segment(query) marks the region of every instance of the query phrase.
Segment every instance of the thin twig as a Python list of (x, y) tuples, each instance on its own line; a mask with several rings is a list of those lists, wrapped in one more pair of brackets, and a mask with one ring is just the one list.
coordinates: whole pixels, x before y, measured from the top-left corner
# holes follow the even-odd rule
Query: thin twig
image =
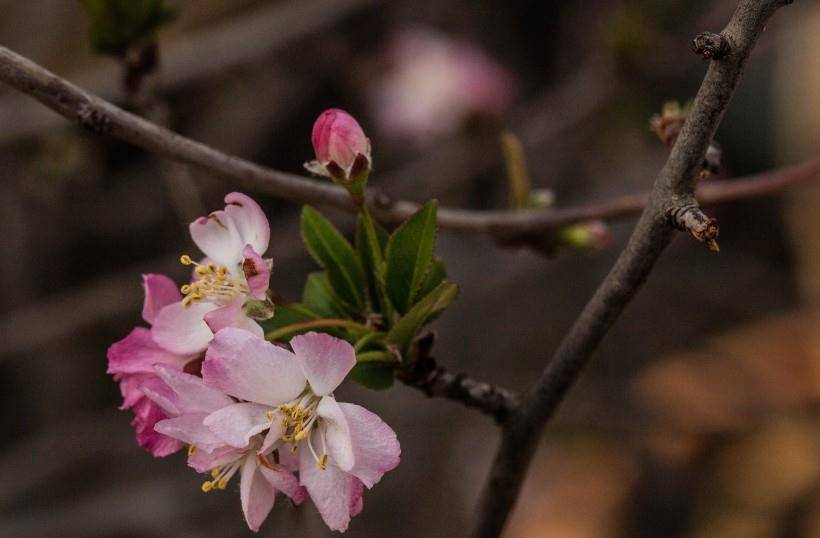
[(505, 425), (501, 441), (479, 504), (474, 537), (496, 537), (501, 533), (518, 496), (526, 472), (544, 427), (580, 374), (593, 352), (629, 302), (645, 281), (664, 248), (669, 244), (675, 232), (667, 216), (670, 208), (696, 204), (694, 197), (695, 186), (706, 151), (742, 74), (744, 65), (767, 21), (776, 9), (786, 4), (786, 0), (741, 0), (731, 20), (723, 33), (731, 45), (720, 61), (712, 61), (687, 119), (666, 163), (656, 179), (649, 201), (627, 245), (614, 266), (563, 340), (539, 379), (525, 397), (521, 407)]
[[(327, 182), (314, 180), (297, 175), (268, 169), (189, 139), (125, 111), (85, 91), (4, 47), (0, 47), (0, 80), (33, 97), (48, 107), (96, 132), (109, 135), (172, 160), (198, 166), (220, 175), (246, 190), (304, 203), (326, 205), (353, 212), (355, 208), (345, 190)], [(575, 207), (540, 211), (477, 211), (448, 208), (438, 209), (438, 221), (441, 228), (465, 232), (485, 234), (505, 242), (526, 243), (528, 235), (538, 234), (589, 219), (616, 219), (636, 214), (645, 206), (648, 194), (636, 194)], [(715, 182), (702, 188), (708, 204), (779, 190), (786, 186), (816, 178), (820, 163), (814, 161), (800, 167), (783, 171), (784, 177), (778, 172), (727, 182)], [(368, 203), (375, 217), (383, 222), (400, 222), (416, 211), (420, 205), (406, 201), (394, 201), (371, 190), (368, 194)]]

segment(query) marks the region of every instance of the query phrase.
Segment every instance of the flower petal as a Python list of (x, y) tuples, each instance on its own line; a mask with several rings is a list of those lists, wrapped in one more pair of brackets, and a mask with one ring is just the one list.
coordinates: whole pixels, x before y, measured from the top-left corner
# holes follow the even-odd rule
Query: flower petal
[(254, 249), (249, 243), (243, 250), (243, 270), (251, 296), (259, 300), (265, 299), (266, 293), (269, 287), (271, 271), (268, 265)]
[(199, 449), (209, 452), (224, 445), (224, 442), (207, 428), (203, 423), (206, 413), (188, 413), (178, 417), (162, 420), (156, 423), (154, 427), (155, 431), (159, 433), (178, 440), (188, 444), (194, 445)]
[(155, 371), (153, 374), (144, 376), (138, 388), (141, 393), (165, 412), (169, 416), (177, 416), (183, 412), (180, 409), (180, 398), (169, 385), (162, 380)]
[(196, 449), (190, 452), (187, 460), (188, 465), (200, 473), (206, 472), (216, 467), (221, 466), (236, 460), (243, 454), (243, 450), (228, 446), (224, 446), (216, 448), (210, 452)]
[(351, 435), (346, 418), (340, 406), (332, 396), (326, 396), (321, 399), (316, 411), (318, 416), (322, 417), (325, 428), (325, 436), (329, 455), (333, 461), (342, 471), (350, 472), (356, 462)]
[(226, 443), (237, 448), (244, 448), (248, 446), (251, 437), (269, 428), (271, 421), (267, 415), (269, 407), (253, 403), (244, 402), (227, 406), (212, 413), (205, 418), (204, 423), (209, 429)]
[(188, 358), (171, 352), (161, 347), (152, 339), (150, 330), (142, 327), (136, 327), (123, 339), (110, 346), (108, 350), (108, 374), (154, 373), (153, 366), (159, 363), (182, 366), (187, 362)]
[(224, 200), (226, 204), (225, 211), (234, 222), (243, 245), (250, 245), (254, 251), (261, 255), (267, 251), (269, 242), (270, 232), (269, 221), (260, 206), (251, 198), (244, 194), (237, 192), (232, 192), (225, 196)]
[(326, 469), (319, 469), (309, 449), (303, 445), (299, 449), (300, 462), (299, 467), (300, 481), (306, 488), (326, 525), (332, 530), (342, 532), (347, 530), (351, 515), (351, 508), (355, 502), (356, 486), (354, 482), (355, 478), (332, 465), (327, 465)]
[(157, 274), (145, 274), (143, 277), (143, 285), (145, 293), (145, 297), (142, 312), (143, 319), (149, 324), (153, 324), (155, 318), (161, 309), (170, 304), (181, 300), (182, 296), (175, 282), (165, 275)]
[(202, 374), (206, 383), (240, 399), (268, 405), (273, 407), (291, 400), (300, 394), (305, 386), (305, 379), (292, 353), (265, 340), (247, 331), (234, 328), (225, 328), (218, 333), (209, 347), (202, 368)]
[(399, 464), (401, 450), (395, 432), (374, 413), (358, 405), (347, 403), (339, 403), (338, 405), (346, 418), (350, 441), (355, 458), (355, 464), (349, 472), (362, 481), (367, 488), (372, 488), (381, 478), (384, 473), (393, 469)]
[(274, 488), (258, 471), (259, 467), (257, 462), (255, 453), (252, 453), (245, 458), (241, 468), (240, 495), (243, 512), (249, 528), (254, 532), (258, 532), (259, 528), (270, 512), (274, 504), (276, 492)]
[(189, 413), (196, 412), (208, 414), (227, 406), (235, 403), (232, 399), (217, 389), (207, 386), (202, 378), (172, 369), (162, 365), (157, 365), (156, 370), (162, 379), (174, 392), (178, 398), (175, 403), (180, 413)]
[(260, 464), (259, 470), (272, 487), (288, 496), (297, 505), (302, 503), (307, 497), (307, 491), (304, 487), (300, 485), (298, 480), (292, 473), (282, 466), (276, 465), (273, 469)]
[(182, 354), (195, 354), (205, 350), (213, 334), (203, 319), (206, 314), (216, 308), (214, 304), (206, 302), (196, 302), (184, 307), (181, 302), (170, 304), (162, 309), (156, 317), (151, 332), (152, 337), (157, 344), (173, 353)]
[(310, 332), (303, 335), (298, 335), (291, 339), (290, 344), (314, 393), (321, 396), (329, 394), (338, 387), (356, 363), (355, 351), (348, 342), (323, 333)]
[(147, 450), (156, 457), (164, 457), (176, 452), (182, 447), (182, 443), (177, 440), (158, 433), (153, 429), (156, 423), (167, 418), (167, 415), (153, 402), (144, 397), (134, 408), (135, 416), (131, 423), (135, 429), (137, 442), (139, 446)]
[(189, 225), (189, 229), (194, 242), (205, 255), (219, 265), (224, 265), (233, 272), (241, 261), (241, 255), (242, 249), (246, 243), (241, 240), (237, 226), (229, 215), (224, 211), (220, 210), (212, 213), (206, 217), (200, 217)]

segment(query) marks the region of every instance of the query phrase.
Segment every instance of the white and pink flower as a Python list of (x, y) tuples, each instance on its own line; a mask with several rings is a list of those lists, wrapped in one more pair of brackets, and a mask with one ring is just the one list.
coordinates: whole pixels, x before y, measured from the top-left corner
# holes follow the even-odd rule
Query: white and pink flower
[(262, 328), (244, 311), (248, 301), (264, 301), (269, 284), (271, 264), (261, 257), (268, 248), (270, 233), (268, 220), (259, 205), (246, 195), (236, 192), (226, 195), (224, 210), (216, 211), (191, 223), (189, 229), (194, 241), (207, 258), (199, 264), (186, 255), (181, 258), (182, 264), (195, 266), (193, 281), (181, 287), (184, 298), (161, 309), (157, 315), (151, 331), (153, 339), (164, 348), (176, 353), (186, 354), (204, 352), (214, 333), (225, 327), (239, 327), (262, 336)]
[(377, 415), (357, 405), (337, 402), (332, 394), (356, 363), (355, 352), (349, 343), (325, 334), (309, 333), (291, 339), (292, 352), (277, 346), (241, 329), (227, 328), (219, 332), (209, 347), (202, 369), (204, 382), (242, 401), (210, 414), (203, 422), (216, 435), (235, 448), (247, 447), (253, 436), (268, 430), (259, 449), (261, 454), (294, 452), (298, 459), (299, 481), (306, 489), (328, 527), (338, 531), (346, 531), (350, 518), (361, 512), (363, 486), (370, 488), (399, 463), (400, 447), (395, 434)]
[(157, 423), (155, 429), (164, 435), (189, 445), (189, 465), (199, 472), (210, 472), (211, 479), (203, 482), (202, 491), (224, 490), (237, 471), (240, 475), (240, 498), (244, 516), (250, 529), (257, 531), (272, 509), (277, 493), (282, 492), (298, 505), (308, 496), (294, 475), (295, 465), (284, 462), (271, 462), (266, 454), (259, 453), (263, 438), (258, 435), (249, 436), (242, 448), (228, 444), (205, 424), (207, 417), (238, 404), (220, 390), (208, 386), (200, 377), (177, 371), (158, 364), (156, 369), (163, 382), (154, 389), (147, 388), (145, 393), (171, 417)]
[(504, 114), (513, 102), (517, 83), (511, 71), (492, 58), (474, 43), (466, 40), (453, 38), (429, 28), (409, 28), (397, 34), (388, 49), (387, 58), (390, 67), (378, 84), (374, 85), (372, 99), (376, 121), (384, 136), (413, 141), (421, 145), (457, 131), (472, 117), (497, 118)]
[[(160, 434), (154, 430), (155, 423), (168, 417), (164, 411), (145, 395), (143, 385), (156, 383), (158, 378), (153, 365), (162, 364), (181, 371), (185, 365), (196, 358), (196, 354), (178, 354), (163, 348), (152, 337), (150, 329), (136, 326), (128, 336), (112, 345), (108, 351), (108, 371), (120, 385), (120, 389), (124, 399), (121, 409), (132, 409), (135, 414), (132, 424), (135, 428), (138, 444), (156, 456), (162, 457), (178, 451), (182, 445), (179, 441)], [(180, 302), (182, 297), (174, 282), (164, 275), (150, 274), (142, 276), (145, 296), (142, 314), (144, 321), (151, 325), (164, 307)]]

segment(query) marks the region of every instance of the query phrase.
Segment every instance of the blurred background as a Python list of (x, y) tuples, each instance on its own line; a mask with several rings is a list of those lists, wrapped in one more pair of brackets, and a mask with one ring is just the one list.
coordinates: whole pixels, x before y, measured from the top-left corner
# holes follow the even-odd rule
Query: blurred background
[[(370, 183), (393, 196), (479, 209), (510, 207), (499, 133), (507, 128), (522, 141), (534, 187), (550, 190), (558, 207), (649, 189), (668, 151), (647, 126), (666, 100), (693, 98), (707, 65), (688, 48), (698, 31), (722, 29), (736, 3), (714, 0), (539, 2), (532, 0), (183, 0), (169, 2), (178, 16), (158, 32), (158, 67), (124, 82), (123, 61), (93, 51), (88, 17), (79, 3), (60, 0), (1, 1), (0, 42), (81, 86), (205, 143), (271, 167), (297, 173), (311, 156), (310, 131), (314, 118), (327, 107), (343, 107), (358, 118), (373, 142), (375, 170)], [(603, 537), (820, 537), (820, 192), (816, 185), (763, 199), (733, 202), (710, 210), (722, 223), (720, 255), (682, 236), (668, 249), (644, 289), (619, 321), (544, 437), (506, 537)], [(206, 172), (164, 162), (131, 147), (83, 131), (27, 98), (0, 86), (0, 454), (0, 536), (248, 536), (236, 491), (202, 494), (198, 477), (179, 454), (158, 461), (137, 447), (115, 383), (106, 372), (106, 348), (140, 322), (142, 272), (163, 272), (182, 280), (179, 254), (192, 251), (186, 222), (217, 207), (232, 186)], [(485, 238), (441, 233), (437, 247), (462, 295), (437, 324), (436, 357), (451, 369), (522, 391), (530, 384), (623, 246), (634, 221), (612, 224), (608, 244), (547, 257), (533, 251), (504, 248)], [(474, 412), (398, 384), (384, 393), (346, 384), (341, 396), (376, 411), (398, 432), (403, 463), (365, 496), (365, 508), (348, 530), (350, 536), (464, 536), (472, 521), (472, 510), (498, 439), (494, 424)], [(820, 157), (820, 3), (802, 0), (779, 13), (762, 37), (717, 137), (724, 154), (718, 177), (736, 177)], [(272, 219), (273, 290), (297, 298), (311, 263), (298, 237), (298, 205), (258, 197)], [(281, 497), (261, 535), (329, 536), (311, 503), (294, 509)], [(335, 222), (350, 231), (351, 217), (329, 211)], [(128, 56), (131, 73), (145, 64)]]

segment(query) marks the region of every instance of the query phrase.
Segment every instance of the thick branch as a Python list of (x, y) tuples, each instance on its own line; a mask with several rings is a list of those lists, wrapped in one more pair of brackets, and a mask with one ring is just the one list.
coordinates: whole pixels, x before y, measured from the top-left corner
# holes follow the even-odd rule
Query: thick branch
[(646, 279), (662, 251), (672, 239), (673, 233), (667, 214), (668, 209), (694, 200), (695, 183), (707, 149), (742, 74), (744, 65), (753, 46), (769, 17), (786, 1), (741, 0), (730, 22), (722, 34), (731, 45), (722, 59), (711, 63), (688, 117), (666, 163), (656, 180), (649, 201), (625, 249), (608, 275), (571, 328), (537, 382), (526, 396), (520, 410), (512, 416), (504, 429), (502, 439), (480, 502), (475, 537), (495, 537), (501, 533), (519, 493), (526, 470), (531, 460), (544, 427), (583, 369), (595, 349)]
[(407, 385), (421, 390), (430, 397), (441, 397), (455, 401), (476, 409), (494, 418), (497, 423), (504, 424), (519, 406), (519, 399), (518, 395), (506, 389), (473, 379), (462, 373), (454, 374), (442, 366), (438, 365), (436, 359), (430, 356), (434, 338), (433, 334), (429, 333), (418, 341), (409, 359), (397, 372), (397, 378)]
[[(323, 204), (350, 211), (356, 210), (344, 190), (328, 183), (265, 168), (201, 144), (127, 112), (75, 86), (6, 48), (0, 47), (0, 80), (33, 97), (48, 107), (96, 132), (107, 134), (174, 161), (195, 165), (222, 176), (244, 189), (303, 203)], [(528, 212), (516, 211), (477, 211), (443, 208), (438, 211), (439, 225), (445, 229), (484, 234), (505, 241), (526, 242), (526, 236), (538, 234), (585, 220), (622, 218), (636, 214), (646, 205), (648, 194), (636, 194), (570, 208)], [(814, 179), (820, 171), (820, 161), (815, 161), (795, 168), (728, 182), (709, 182), (699, 190), (699, 197), (706, 203), (715, 203), (738, 198), (764, 194), (803, 181)], [(418, 204), (405, 201), (395, 201), (371, 191), (368, 195), (369, 204), (375, 216), (383, 222), (400, 222), (418, 209)]]

